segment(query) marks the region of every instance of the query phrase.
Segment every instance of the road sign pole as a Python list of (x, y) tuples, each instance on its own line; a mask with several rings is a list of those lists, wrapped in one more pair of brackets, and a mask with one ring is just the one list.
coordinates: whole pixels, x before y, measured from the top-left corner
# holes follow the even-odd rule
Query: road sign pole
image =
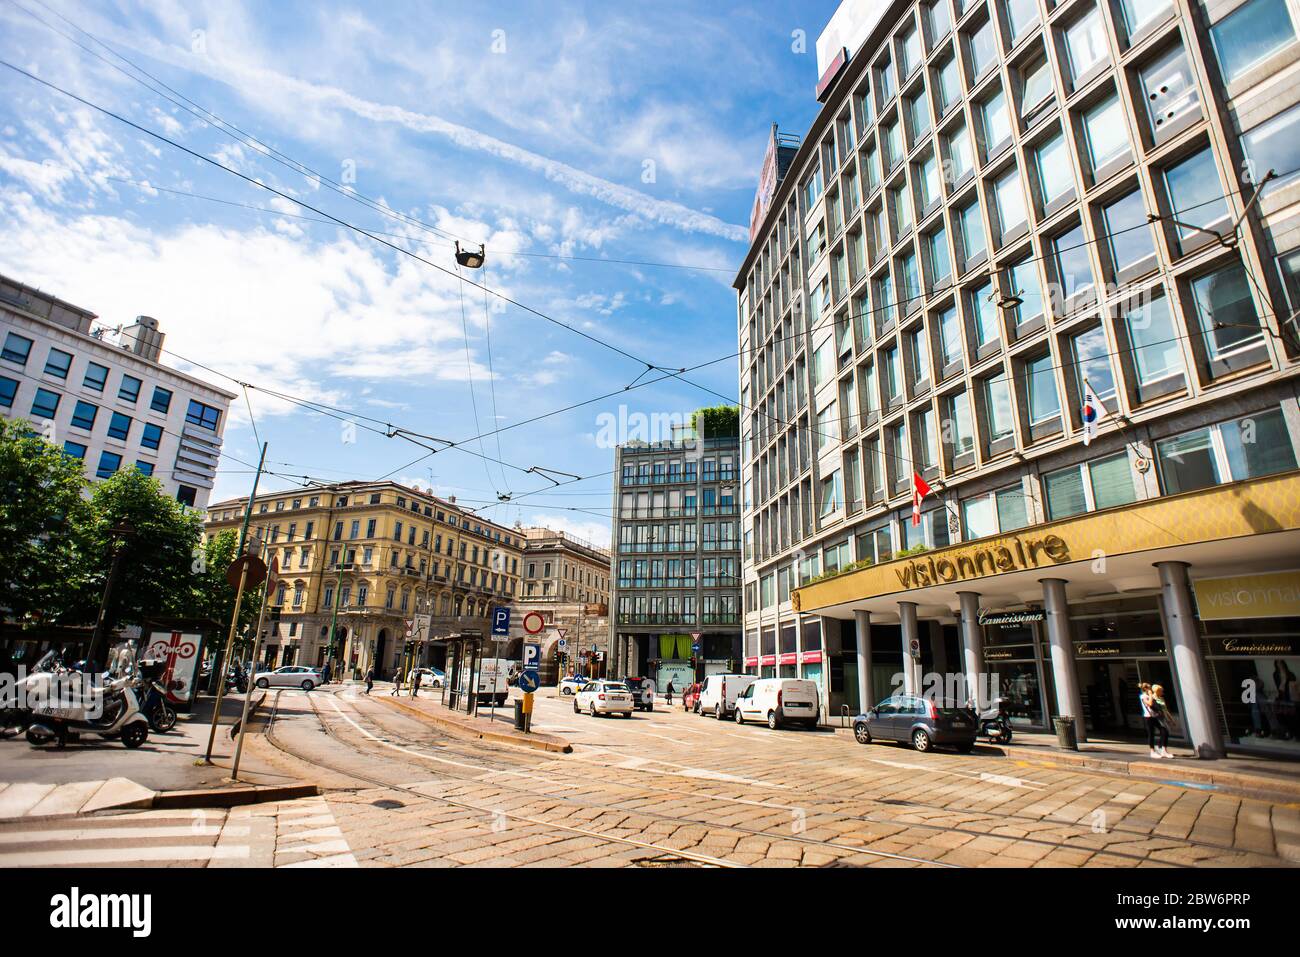
[[(270, 570), (264, 583), (261, 605), (250, 658), (250, 670), (255, 669), (257, 658), (261, 643), (262, 627), (265, 617), (269, 595), (278, 567), (278, 562), (273, 558)], [(255, 671), (248, 676), (248, 685), (244, 695), (243, 707), (235, 753), (232, 766), (231, 779), (237, 782), (245, 735), (247, 730), (251, 697), (254, 692), (253, 678)]]
[(237, 589), (231, 623), (223, 655), (214, 666), (220, 666), (222, 672), (218, 677), (217, 691), (209, 738), (203, 763), (210, 764), (220, 712), (226, 684), (225, 675), (225, 663), (228, 659), (233, 645), (241, 609), (243, 595), (248, 573), (249, 563), (242, 560), (239, 584)]

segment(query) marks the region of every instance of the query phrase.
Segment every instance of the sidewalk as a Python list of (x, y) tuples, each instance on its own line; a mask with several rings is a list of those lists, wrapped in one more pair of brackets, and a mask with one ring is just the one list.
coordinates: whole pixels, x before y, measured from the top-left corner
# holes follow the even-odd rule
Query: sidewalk
[(385, 703), (435, 725), (453, 735), (559, 753), (570, 753), (573, 747), (567, 740), (559, 736), (538, 731), (523, 733), (514, 728), (514, 698), (509, 699), (506, 704), (493, 710), (486, 706), (481, 706), (476, 716), (470, 717), (463, 712), (453, 711), (441, 704), (441, 689), (431, 689), (413, 698), (404, 692), (401, 696), (390, 696), (391, 685), (376, 685), (374, 693), (369, 696), (372, 700)]
[[(1249, 796), (1288, 802), (1300, 802), (1300, 762), (1276, 758), (1235, 753), (1222, 759), (1204, 760), (1191, 757), (1186, 748), (1170, 747), (1176, 759), (1151, 759), (1145, 743), (1101, 739), (1080, 743), (1078, 752), (1059, 748), (1054, 734), (1016, 731), (1011, 745), (990, 744), (982, 739), (977, 743), (975, 754), (1001, 754), (1023, 765), (1053, 768), (1082, 768), (1129, 775), (1136, 778), (1208, 790), (1229, 790)], [(852, 729), (842, 728), (837, 723), (831, 726), (838, 735), (852, 736)]]

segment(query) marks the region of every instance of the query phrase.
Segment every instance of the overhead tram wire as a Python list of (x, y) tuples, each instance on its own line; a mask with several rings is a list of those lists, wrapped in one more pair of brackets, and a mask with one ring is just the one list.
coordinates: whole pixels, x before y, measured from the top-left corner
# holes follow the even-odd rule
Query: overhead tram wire
[[(481, 429), (474, 384), (473, 366), (469, 338), (468, 326), (463, 284), (458, 283), (459, 301), (465, 354), (467, 369), (467, 380), (471, 401), (472, 412), (476, 430)], [(482, 461), (485, 476), (490, 484), (496, 484), (489, 470), (487, 461), (484, 457)], [(478, 442), (481, 453), (483, 446), (481, 438)], [(455, 271), (459, 276), (460, 268), (458, 263)]]
[[(492, 345), (490, 304), (487, 292), (487, 267), (486, 259), (482, 267), (484, 278), (484, 316), (486, 351), (488, 360), (490, 396), (494, 427), (500, 422), (495, 389), (495, 375)], [(501, 445), (500, 432), (496, 432), (495, 439), (498, 458), (505, 458)], [(507, 476), (502, 469), (502, 478), (507, 496), (512, 493)], [(480, 439), (480, 451), (483, 443)], [(476, 415), (476, 429), (478, 427)]]
[[(668, 373), (664, 378), (673, 378), (737, 407), (743, 412), (746, 408), (739, 401), (706, 386), (683, 377), (687, 369), (673, 370), (650, 363), (622, 348), (574, 327), (500, 293), (458, 276), (450, 270), (385, 240), (349, 222), (301, 201), (267, 184), (255, 179), (185, 146), (163, 135), (4, 60), (0, 59), (0, 65), (44, 86), (187, 154), (202, 162), (223, 170), (259, 188), (263, 189), (313, 212), (340, 226), (353, 230), (394, 251), (410, 257), (473, 287), (482, 289), (487, 293), (631, 360)], [(749, 407), (749, 411), (773, 420), (780, 425), (819, 434), (820, 430), (794, 422), (786, 422), (760, 409)], [(447, 447), (462, 447), (446, 440), (432, 439), (432, 441), (446, 443)], [(539, 473), (514, 466), (510, 466), (526, 472)], [(409, 433), (424, 438), (432, 438), (418, 433)], [(401, 436), (410, 440), (408, 433)], [(430, 454), (442, 450), (430, 450)]]

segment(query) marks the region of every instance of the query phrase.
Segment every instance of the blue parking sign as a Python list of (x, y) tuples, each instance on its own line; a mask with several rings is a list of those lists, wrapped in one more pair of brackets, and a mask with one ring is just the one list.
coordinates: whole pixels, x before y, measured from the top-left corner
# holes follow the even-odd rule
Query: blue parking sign
[(498, 607), (493, 609), (492, 618), (491, 634), (494, 636), (500, 636), (505, 637), (509, 635), (510, 619), (510, 609), (507, 605), (506, 607)]
[(528, 693), (536, 692), (540, 684), (539, 675), (534, 671), (524, 671), (519, 676), (517, 682), (519, 688), (521, 692)]

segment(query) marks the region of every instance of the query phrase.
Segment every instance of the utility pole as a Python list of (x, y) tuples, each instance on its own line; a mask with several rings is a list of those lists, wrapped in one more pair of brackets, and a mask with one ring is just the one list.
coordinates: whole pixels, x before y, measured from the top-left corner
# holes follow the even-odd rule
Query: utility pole
[(134, 527), (127, 521), (110, 529), (116, 545), (95, 627), (87, 654), (86, 659), (96, 673), (101, 670), (98, 666), (100, 652), (107, 638), (108, 612), (113, 593), (121, 574), (122, 560), (126, 545), (116, 543), (116, 536), (128, 537), (134, 534)]
[[(231, 780), (237, 781), (249, 714), (251, 698), (254, 692), (253, 677), (256, 665), (251, 663), (247, 689), (244, 694), (243, 708), (239, 728), (239, 733), (231, 771)], [(268, 567), (268, 573), (263, 586), (261, 605), (249, 661), (255, 663), (261, 643), (262, 628), (266, 615), (266, 609), (271, 588), (278, 575), (278, 562), (273, 558)]]
[[(268, 447), (268, 443), (263, 442), (259, 461), (242, 524), (236, 554), (237, 558), (244, 555), (253, 510)], [(226, 666), (225, 657), (219, 649), (215, 656), (208, 689), (209, 695), (217, 693), (215, 689), (224, 686)], [(238, 598), (235, 606), (238, 611)]]

